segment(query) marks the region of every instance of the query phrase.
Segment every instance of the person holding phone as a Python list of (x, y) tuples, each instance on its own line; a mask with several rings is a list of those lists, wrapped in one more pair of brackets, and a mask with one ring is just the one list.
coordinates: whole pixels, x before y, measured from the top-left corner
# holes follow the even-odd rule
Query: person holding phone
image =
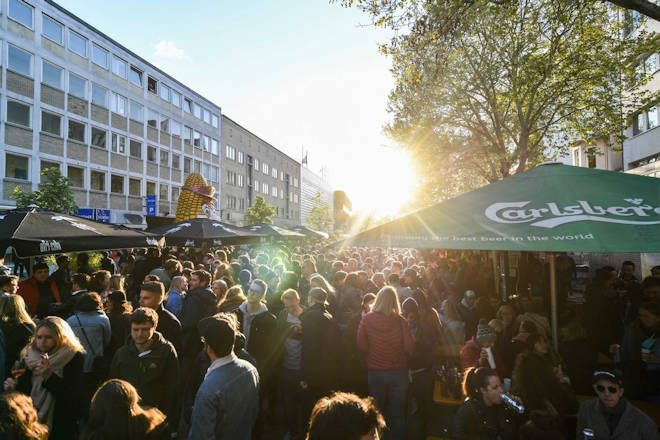
[(18, 377), (9, 377), (4, 382), (5, 391), (17, 390), (31, 396), (38, 413), (39, 422), (48, 426), (51, 440), (68, 440), (77, 438), (77, 420), (81, 413), (82, 401), (80, 393), (85, 350), (67, 322), (58, 317), (48, 316), (37, 323), (34, 341), (26, 347), (21, 360), (26, 365), (26, 372)]

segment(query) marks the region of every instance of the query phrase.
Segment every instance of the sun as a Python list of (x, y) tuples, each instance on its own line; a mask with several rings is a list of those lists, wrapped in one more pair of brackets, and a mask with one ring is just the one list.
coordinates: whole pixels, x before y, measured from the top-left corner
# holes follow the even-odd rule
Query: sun
[(370, 215), (377, 219), (385, 217), (393, 217), (403, 213), (399, 211), (411, 198), (414, 194), (417, 180), (415, 171), (408, 153), (399, 149), (389, 148), (384, 148), (378, 152), (378, 157), (369, 164), (368, 169), (364, 169), (362, 178), (348, 189), (347, 193), (353, 203), (354, 211), (358, 211), (366, 215)]

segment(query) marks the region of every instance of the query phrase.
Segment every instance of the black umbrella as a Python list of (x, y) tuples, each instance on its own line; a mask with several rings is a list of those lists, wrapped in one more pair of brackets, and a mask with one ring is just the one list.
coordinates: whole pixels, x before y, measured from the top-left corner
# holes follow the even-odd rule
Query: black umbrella
[(303, 239), (307, 237), (303, 234), (283, 228), (271, 224), (265, 223), (260, 223), (253, 225), (247, 226), (246, 229), (256, 233), (262, 234), (266, 236), (279, 238), (286, 239)]
[(149, 230), (150, 232), (164, 237), (168, 246), (196, 247), (197, 248), (214, 245), (234, 245), (260, 241), (263, 235), (243, 228), (207, 218), (199, 218), (188, 220), (173, 224), (160, 226)]
[(0, 211), (0, 254), (3, 256), (9, 246), (13, 247), (20, 257), (26, 257), (59, 253), (128, 248), (158, 247), (165, 244), (158, 236), (118, 225), (98, 222), (72, 215), (64, 214), (31, 207)]
[(329, 237), (327, 233), (322, 232), (314, 230), (304, 225), (299, 225), (301, 226), (296, 226), (290, 229), (296, 232), (305, 235), (309, 238), (322, 239), (328, 239)]

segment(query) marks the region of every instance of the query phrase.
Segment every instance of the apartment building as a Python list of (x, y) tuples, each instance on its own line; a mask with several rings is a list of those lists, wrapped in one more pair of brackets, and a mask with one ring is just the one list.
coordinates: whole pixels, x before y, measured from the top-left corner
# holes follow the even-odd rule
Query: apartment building
[(246, 211), (254, 202), (256, 196), (263, 196), (266, 202), (276, 207), (276, 215), (273, 219), (275, 226), (292, 227), (300, 224), (300, 211), (301, 183), (300, 164), (273, 146), (223, 114), (221, 118), (223, 158), (222, 159), (221, 208), (222, 220), (243, 226)]
[(567, 163), (570, 165), (614, 171), (623, 171), (623, 152), (619, 149), (615, 151), (610, 145), (611, 144), (603, 140), (598, 140), (591, 143), (579, 142), (571, 147), (570, 161)]
[[(112, 222), (143, 224), (147, 195), (156, 195), (158, 216), (173, 213), (185, 177), (192, 171), (199, 172), (221, 193), (221, 108), (50, 0), (41, 1), (1, 0), (0, 5), (1, 86), (0, 91), (0, 139), (1, 205), (14, 206), (10, 196), (15, 186), (28, 191), (37, 189), (40, 183), (40, 170), (56, 166), (74, 185), (74, 197), (79, 207), (102, 209)], [(273, 167), (281, 160), (272, 159)]]
[(301, 221), (304, 226), (314, 206), (314, 198), (320, 194), (321, 198), (321, 203), (329, 205), (330, 211), (330, 216), (333, 217), (333, 192), (332, 188), (322, 175), (314, 173), (306, 166), (301, 166), (302, 185), (301, 202)]

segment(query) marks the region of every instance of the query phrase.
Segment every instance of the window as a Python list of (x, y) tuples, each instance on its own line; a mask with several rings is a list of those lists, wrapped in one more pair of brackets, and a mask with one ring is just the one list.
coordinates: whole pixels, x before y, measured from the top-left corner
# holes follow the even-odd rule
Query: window
[(659, 122), (659, 117), (660, 117), (658, 113), (660, 108), (656, 106), (656, 107), (651, 108), (647, 113), (647, 117), (648, 127), (650, 129), (657, 127)]
[(198, 148), (201, 148), (201, 136), (199, 132), (195, 131), (193, 133), (193, 145)]
[(42, 120), (41, 131), (58, 136), (62, 135), (61, 134), (61, 116), (43, 111), (42, 112)]
[(86, 87), (87, 81), (84, 79), (70, 73), (69, 74), (69, 94), (78, 97), (82, 99), (86, 99)]
[(32, 55), (19, 49), (15, 47), (10, 45), (8, 48), (8, 67), (12, 70), (23, 75), (28, 76), (32, 76), (31, 66), (32, 68)]
[(208, 164), (204, 163), (203, 165), (202, 163), (202, 176), (207, 179), (210, 179), (210, 167)]
[(660, 69), (660, 54), (653, 54), (646, 58), (644, 65), (645, 63), (645, 71), (647, 75), (653, 75), (656, 71)]
[(9, 100), (7, 100), (7, 122), (21, 125), (26, 127), (30, 127), (30, 106), (21, 102)]
[(129, 115), (130, 119), (134, 120), (141, 123), (143, 122), (143, 107), (141, 104), (131, 101), (129, 103)]
[(151, 162), (156, 162), (157, 158), (157, 151), (156, 147), (149, 145), (147, 148), (147, 160)]
[(293, 181), (294, 185), (292, 186), (297, 187), (298, 187), (298, 178), (296, 177), (294, 177)]
[(174, 154), (172, 156), (172, 168), (175, 169), (180, 169), (180, 155)]
[(142, 87), (142, 80), (143, 72), (135, 67), (131, 65), (129, 73), (129, 78), (130, 82), (140, 87)]
[(199, 173), (201, 173), (201, 162), (197, 160), (195, 160), (194, 163), (194, 172)]
[(190, 144), (192, 140), (192, 130), (190, 127), (184, 126), (183, 129), (183, 141)]
[(129, 178), (129, 195), (132, 196), (141, 196), (141, 181), (137, 179), (135, 179)]
[(209, 150), (210, 152), (210, 138), (207, 136), (203, 136), (202, 141), (203, 139), (202, 147), (203, 145), (203, 150), (208, 152)]
[(173, 201), (177, 201), (179, 198), (180, 193), (180, 189), (177, 187), (172, 187), (172, 199)]
[(171, 90), (171, 103), (175, 106), (180, 108), (181, 106), (181, 95), (177, 92), (173, 90)]
[(269, 174), (269, 165), (267, 163), (263, 162), (262, 165), (262, 172), (267, 175)]
[(159, 194), (160, 201), (161, 200), (168, 200), (169, 194), (169, 186), (161, 183), (159, 189), (160, 189)]
[(62, 89), (63, 69), (47, 62), (43, 60), (42, 67), (42, 81), (43, 83), (55, 88)]
[(106, 69), (108, 68), (108, 52), (97, 45), (93, 44), (92, 47), (92, 61), (96, 64)]
[(91, 132), (91, 144), (97, 147), (106, 149), (106, 138), (107, 134), (105, 130), (99, 129), (101, 128), (92, 127)]
[(181, 138), (181, 127), (182, 127), (180, 123), (172, 120), (170, 123), (170, 127), (172, 136), (176, 138)]
[(281, 169), (280, 172), (280, 177), (281, 181), (285, 181), (285, 178), (284, 173)]
[(255, 193), (258, 193), (260, 190), (259, 182), (258, 180), (254, 180), (254, 189)]
[(237, 176), (237, 186), (240, 187), (244, 187), (244, 176), (240, 174), (238, 175)]
[(633, 118), (633, 135), (636, 135), (645, 131), (646, 129), (646, 113), (642, 113), (636, 114)]
[(98, 171), (93, 171), (93, 169), (90, 173), (90, 189), (98, 191), (105, 191), (105, 173)]
[(127, 75), (127, 63), (124, 61), (118, 58), (113, 56), (112, 61), (112, 68), (113, 74), (125, 79), (126, 79)]
[(169, 133), (169, 118), (165, 117), (166, 116), (161, 115), (160, 128), (161, 131), (167, 133)]
[(192, 102), (190, 99), (186, 98), (184, 98), (183, 103), (183, 108), (184, 112), (189, 113), (193, 112), (192, 111)]
[(277, 179), (278, 175), (277, 169), (273, 167), (271, 170), (271, 176), (275, 179)]
[(240, 198), (239, 201), (239, 209), (240, 211), (244, 211), (245, 209), (245, 200), (244, 198)]
[(82, 188), (84, 187), (84, 171), (82, 168), (71, 166), (67, 166), (67, 177), (73, 187)]
[(263, 184), (262, 182), (262, 192), (267, 195), (269, 194), (269, 187), (268, 183), (264, 182)]
[(203, 109), (203, 119), (207, 124), (211, 124), (211, 115), (209, 111), (205, 109)]
[(85, 143), (85, 124), (79, 122), (71, 119), (69, 119), (68, 124), (68, 138), (77, 141)]
[(148, 76), (148, 80), (147, 85), (148, 91), (157, 95), (158, 81), (150, 76)]
[(156, 193), (156, 184), (153, 182), (147, 182), (146, 185), (146, 194), (149, 195), (155, 195)]
[(31, 29), (33, 28), (33, 18), (34, 8), (27, 4), (19, 0), (9, 0), (9, 17), (18, 22)]
[(158, 128), (158, 113), (150, 109), (147, 109), (147, 125), (156, 128)]
[(43, 171), (50, 168), (56, 168), (60, 171), (60, 164), (56, 162), (53, 162), (45, 160), (41, 160), (40, 163), (40, 171)]
[(112, 174), (111, 177), (111, 187), (110, 189), (111, 193), (119, 194), (123, 194), (124, 192), (124, 176), (120, 176)]
[(235, 154), (236, 152), (235, 148), (232, 147), (228, 145), (226, 147), (226, 158), (233, 160), (235, 160)]
[(214, 114), (213, 116), (212, 114), (212, 126), (216, 128), (219, 128), (219, 120), (218, 116)]
[(254, 169), (256, 172), (260, 171), (260, 160), (255, 158), (254, 163)]
[(226, 179), (226, 183), (230, 185), (236, 185), (236, 173), (232, 171), (227, 171)]
[(141, 159), (142, 155), (142, 143), (136, 140), (130, 139), (129, 144), (129, 152), (130, 156), (134, 158)]
[(184, 157), (184, 167), (183, 171), (187, 174), (190, 173), (191, 167), (191, 159), (186, 157)]
[(75, 53), (83, 57), (87, 57), (86, 49), (87, 47), (87, 39), (75, 33), (76, 32), (69, 31), (69, 49)]
[(46, 15), (42, 15), (42, 32), (45, 37), (61, 45), (63, 44), (63, 26), (59, 23)]
[(126, 116), (126, 98), (118, 94), (112, 93), (111, 98), (111, 104), (110, 108), (112, 112), (116, 113), (123, 116)]
[(214, 139), (211, 139), (211, 153), (215, 155), (219, 154), (218, 153), (218, 141)]
[(169, 93), (170, 89), (166, 86), (162, 84), (161, 83), (160, 91), (160, 95), (161, 99), (162, 99), (169, 102), (170, 96), (169, 98)]
[(9, 178), (25, 180), (29, 180), (29, 160), (27, 157), (19, 156), (7, 153), (6, 155), (5, 170), (5, 177)]
[(126, 143), (126, 138), (123, 136), (116, 134), (117, 133), (112, 133), (112, 135), (111, 150), (116, 153), (125, 154), (126, 150), (125, 151)]
[(297, 205), (298, 201), (298, 194), (296, 193), (294, 193), (294, 203), (296, 203)]
[(92, 82), (92, 103), (102, 107), (107, 108), (107, 95), (108, 93), (106, 89)]
[(201, 119), (201, 108), (199, 105), (195, 104), (193, 104), (193, 110), (194, 116), (200, 119)]
[(238, 151), (237, 156), (238, 163), (243, 164), (244, 162), (244, 153), (242, 151)]
[(228, 196), (227, 199), (227, 208), (230, 209), (236, 209), (236, 204), (237, 198), (234, 196)]
[(163, 166), (168, 166), (169, 164), (169, 152), (165, 150), (160, 150), (160, 165)]
[(284, 200), (284, 194), (285, 196), (284, 190), (280, 190), (279, 193), (280, 191), (280, 199), (283, 200)]

